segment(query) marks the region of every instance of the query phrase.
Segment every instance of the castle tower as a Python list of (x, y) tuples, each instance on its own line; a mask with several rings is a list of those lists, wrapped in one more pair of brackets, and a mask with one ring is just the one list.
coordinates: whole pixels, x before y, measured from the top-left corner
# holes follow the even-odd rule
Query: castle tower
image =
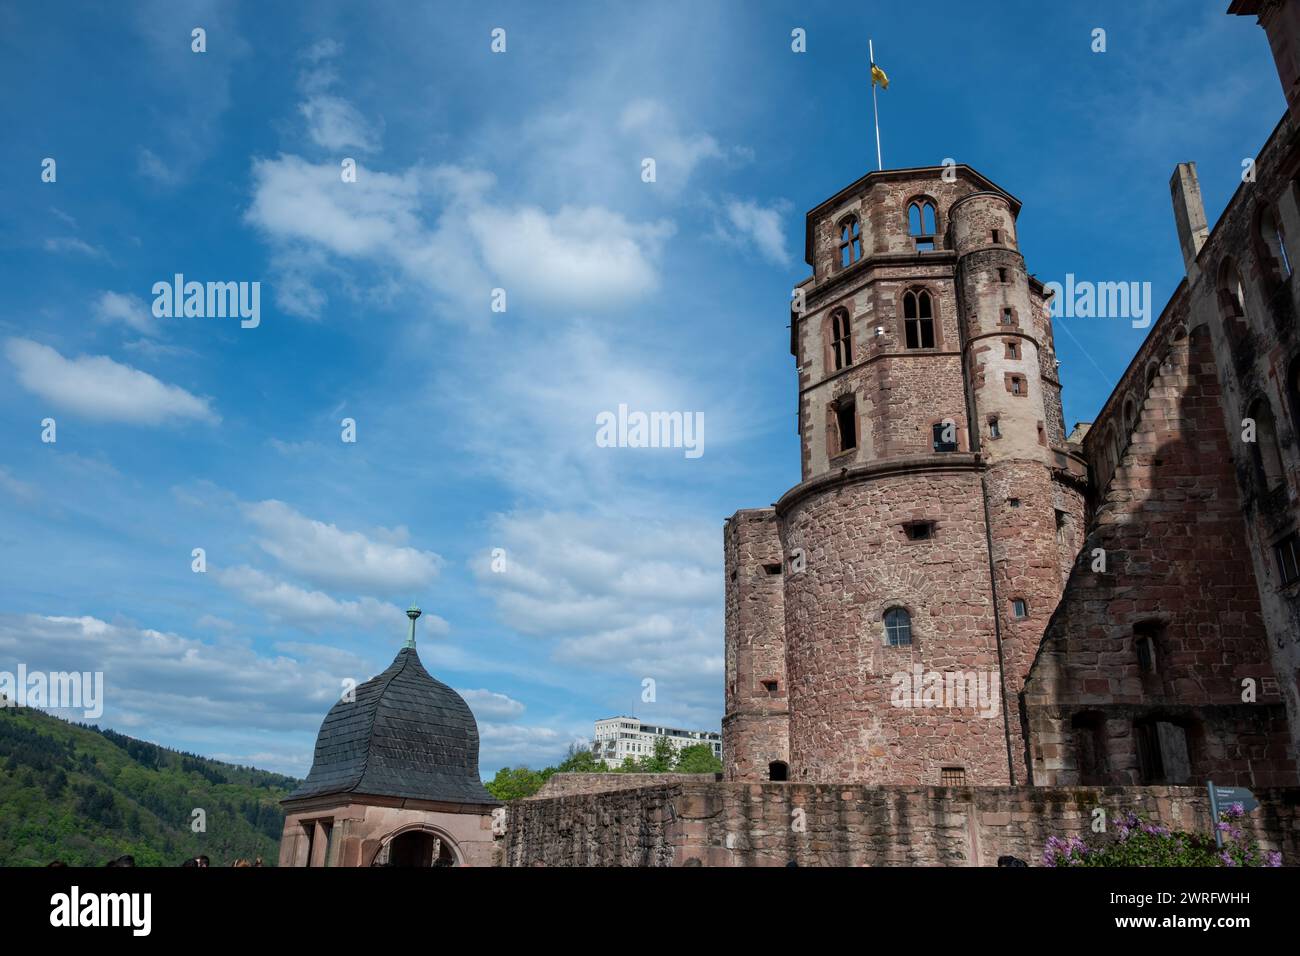
[[(724, 756), (732, 779), (763, 779), (768, 765), (779, 764), (796, 781), (1002, 784), (1023, 779), (1024, 745), (1015, 699), (1073, 556), (1057, 528), (1083, 519), (1082, 488), (1052, 476), (1084, 468), (1066, 446), (1044, 288), (1027, 276), (1014, 239), (1019, 202), (967, 166), (872, 172), (808, 213), (806, 258), (814, 274), (797, 288), (791, 319), (791, 345), (798, 371), (802, 480), (765, 513), (739, 512), (727, 524), (727, 715), (724, 721)], [(776, 584), (753, 572), (754, 557), (736, 544), (736, 535), (769, 525), (780, 544), (782, 562), (762, 561), (780, 575), (780, 599), (759, 597)], [(731, 681), (782, 644), (786, 683), (783, 698), (758, 704), (753, 684)], [(773, 737), (780, 718), (788, 727), (784, 757)]]

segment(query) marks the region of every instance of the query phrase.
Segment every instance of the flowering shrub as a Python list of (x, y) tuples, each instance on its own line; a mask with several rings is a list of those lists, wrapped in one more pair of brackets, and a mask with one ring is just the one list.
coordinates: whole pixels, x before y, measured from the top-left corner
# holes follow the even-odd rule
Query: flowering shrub
[(1125, 815), (1114, 834), (1099, 835), (1093, 844), (1075, 836), (1064, 839), (1054, 836), (1048, 838), (1042, 862), (1047, 866), (1120, 867), (1146, 867), (1281, 866), (1281, 853), (1274, 851), (1261, 851), (1254, 841), (1246, 839), (1238, 823), (1245, 813), (1242, 805), (1238, 803), (1221, 812), (1217, 828), (1223, 835), (1224, 845), (1220, 850), (1211, 836), (1170, 830), (1166, 827), (1149, 824), (1132, 811)]

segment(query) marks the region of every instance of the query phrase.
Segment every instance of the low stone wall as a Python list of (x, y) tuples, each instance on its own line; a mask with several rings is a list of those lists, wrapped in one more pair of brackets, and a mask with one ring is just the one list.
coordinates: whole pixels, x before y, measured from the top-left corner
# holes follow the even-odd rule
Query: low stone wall
[(551, 776), (537, 793), (526, 799), (535, 800), (577, 794), (585, 794), (644, 788), (674, 783), (710, 782), (719, 779), (721, 775), (709, 774), (598, 773), (558, 773)]
[[(499, 866), (785, 866), (792, 860), (803, 866), (993, 866), (1000, 855), (1011, 854), (1037, 867), (1049, 836), (1087, 835), (1097, 807), (1104, 808), (1111, 826), (1130, 810), (1171, 828), (1209, 833), (1208, 796), (1202, 787), (951, 788), (933, 787), (878, 787), (781, 783), (663, 782), (640, 789), (516, 801), (508, 806), (507, 832), (497, 845)], [(1244, 828), (1266, 849), (1282, 850), (1284, 865), (1300, 864), (1300, 788), (1258, 791), (1261, 807), (1246, 817)]]

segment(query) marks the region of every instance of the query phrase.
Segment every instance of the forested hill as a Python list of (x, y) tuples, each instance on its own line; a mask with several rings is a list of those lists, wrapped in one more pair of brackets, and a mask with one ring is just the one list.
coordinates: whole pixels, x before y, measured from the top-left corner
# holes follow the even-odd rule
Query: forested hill
[[(126, 853), (134, 856), (138, 866), (180, 865), (186, 858), (206, 854), (214, 866), (229, 866), (237, 858), (263, 858), (265, 866), (275, 865), (283, 819), (278, 803), (298, 783), (293, 778), (174, 751), (92, 726), (70, 723), (31, 708), (0, 707), (0, 866), (43, 866), (56, 859), (71, 865), (98, 866)], [(193, 832), (194, 809), (206, 812), (206, 832)]]

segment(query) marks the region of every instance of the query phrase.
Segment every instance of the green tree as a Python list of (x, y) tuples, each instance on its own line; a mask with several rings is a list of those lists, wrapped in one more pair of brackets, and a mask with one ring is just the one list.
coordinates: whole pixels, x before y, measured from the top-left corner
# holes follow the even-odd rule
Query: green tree
[(503, 802), (524, 798), (536, 793), (554, 771), (550, 768), (540, 773), (525, 767), (512, 768), (504, 767), (498, 770), (493, 780), (485, 783), (485, 787), (494, 798)]
[(712, 746), (706, 743), (702, 743), (683, 748), (677, 755), (676, 773), (717, 773), (722, 772), (723, 766), (721, 762), (714, 754)]

